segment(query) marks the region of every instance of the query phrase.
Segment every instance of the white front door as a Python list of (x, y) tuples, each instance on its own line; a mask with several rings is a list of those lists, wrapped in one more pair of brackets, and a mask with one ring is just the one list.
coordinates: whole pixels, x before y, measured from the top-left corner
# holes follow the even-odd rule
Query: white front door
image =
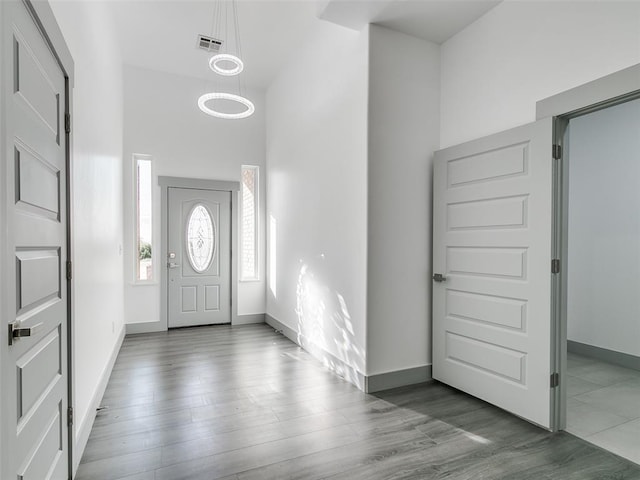
[(552, 119), (549, 118), (495, 135), (436, 152), (434, 169), (433, 284), (433, 375), (435, 379), (476, 396), (543, 427), (552, 428), (552, 388), (550, 382), (552, 367), (551, 285), (552, 239)]
[(3, 332), (0, 346), (2, 398), (2, 445), (0, 478), (5, 479), (32, 480), (67, 479), (69, 474), (67, 410), (68, 394), (67, 348), (68, 296), (66, 275), (67, 247), (66, 187), (66, 140), (64, 119), (66, 98), (65, 76), (35, 23), (22, 2), (4, 2), (1, 6), (3, 27), (2, 52), (4, 111), (2, 186), (5, 224), (1, 228), (7, 240), (2, 252), (4, 268), (2, 287), (5, 301), (2, 306)]
[(231, 290), (230, 286), (231, 268), (231, 192), (183, 188), (168, 188), (168, 324), (169, 328), (200, 325), (231, 323)]

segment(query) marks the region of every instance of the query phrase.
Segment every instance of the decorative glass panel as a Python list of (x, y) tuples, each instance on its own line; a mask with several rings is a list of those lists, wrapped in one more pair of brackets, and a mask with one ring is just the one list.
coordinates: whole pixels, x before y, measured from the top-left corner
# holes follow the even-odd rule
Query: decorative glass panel
[(241, 280), (258, 280), (258, 275), (257, 255), (258, 227), (258, 167), (242, 165), (242, 191), (241, 230)]
[(153, 197), (152, 192), (153, 185), (152, 178), (152, 162), (151, 157), (144, 155), (134, 155), (135, 167), (136, 197), (136, 210), (137, 214), (136, 233), (136, 250), (135, 254), (136, 264), (136, 281), (144, 282), (153, 280), (152, 229), (152, 201)]
[(187, 251), (189, 260), (194, 270), (199, 273), (203, 272), (208, 269), (213, 259), (215, 248), (215, 226), (212, 218), (206, 207), (201, 204), (197, 204), (191, 211), (187, 223), (187, 229), (186, 233), (187, 239)]

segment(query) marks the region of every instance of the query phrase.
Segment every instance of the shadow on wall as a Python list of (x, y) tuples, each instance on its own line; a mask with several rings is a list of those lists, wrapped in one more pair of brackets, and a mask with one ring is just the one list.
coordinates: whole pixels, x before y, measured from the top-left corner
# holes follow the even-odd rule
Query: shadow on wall
[(277, 222), (274, 216), (270, 212), (269, 219), (269, 288), (275, 300), (277, 297)]
[(324, 253), (313, 262), (300, 261), (296, 295), (296, 304), (298, 343), (323, 362), (325, 366), (364, 391), (364, 378), (365, 352), (355, 344), (355, 335), (353, 325), (345, 299), (340, 293), (329, 286), (325, 276), (326, 264)]

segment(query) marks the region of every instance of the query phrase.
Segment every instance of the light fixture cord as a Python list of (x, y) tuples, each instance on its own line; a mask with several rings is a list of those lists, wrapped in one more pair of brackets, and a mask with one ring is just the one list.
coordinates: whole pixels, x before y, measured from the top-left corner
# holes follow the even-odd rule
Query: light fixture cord
[[(210, 32), (210, 37), (216, 39), (221, 39), (219, 34), (220, 30), (221, 6), (221, 0), (215, 0), (213, 3)], [(207, 63), (207, 68), (206, 73), (204, 77), (204, 83), (203, 88), (206, 92), (207, 86), (212, 84), (213, 88), (213, 91), (218, 91), (217, 86), (217, 75), (214, 75), (211, 81), (210, 70)]]
[[(243, 59), (240, 38), (240, 34), (239, 19), (236, 0), (231, 0), (232, 4), (234, 20), (235, 34), (235, 40), (237, 53), (236, 54), (238, 58)], [(239, 95), (244, 96), (243, 92), (244, 88), (244, 84), (242, 78), (241, 80), (241, 75), (237, 75), (238, 87)]]

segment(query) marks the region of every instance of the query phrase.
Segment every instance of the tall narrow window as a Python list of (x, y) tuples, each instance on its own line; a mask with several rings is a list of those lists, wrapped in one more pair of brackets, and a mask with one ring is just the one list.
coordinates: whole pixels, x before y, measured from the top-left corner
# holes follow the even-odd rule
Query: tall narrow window
[(258, 238), (258, 200), (259, 166), (242, 166), (242, 167), (242, 185), (241, 189), (242, 201), (241, 234), (241, 281), (258, 280), (258, 256), (257, 252)]
[(136, 205), (136, 281), (153, 281), (152, 233), (152, 164), (150, 156), (140, 155), (134, 155), (135, 167)]

